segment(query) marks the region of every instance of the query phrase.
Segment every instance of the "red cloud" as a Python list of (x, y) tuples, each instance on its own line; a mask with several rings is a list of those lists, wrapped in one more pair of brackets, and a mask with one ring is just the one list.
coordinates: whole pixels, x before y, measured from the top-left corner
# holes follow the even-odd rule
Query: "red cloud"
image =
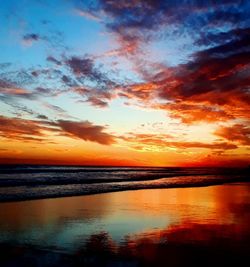
[(218, 129), (215, 133), (217, 135), (226, 139), (230, 141), (237, 142), (242, 145), (250, 146), (250, 127), (240, 124), (236, 124), (230, 127), (222, 127)]
[(206, 52), (194, 54), (192, 61), (166, 70), (160, 70), (154, 77), (150, 77), (149, 81), (143, 83), (130, 85), (124, 88), (120, 95), (125, 97), (138, 99), (148, 105), (150, 100), (153, 107), (168, 111), (172, 117), (181, 119), (185, 123), (191, 123), (199, 121), (206, 121), (211, 122), (232, 120), (238, 118), (249, 118), (249, 108), (250, 98), (249, 89), (250, 83), (249, 72), (250, 52), (245, 52), (239, 53), (221, 58), (214, 55), (214, 51), (207, 50)]

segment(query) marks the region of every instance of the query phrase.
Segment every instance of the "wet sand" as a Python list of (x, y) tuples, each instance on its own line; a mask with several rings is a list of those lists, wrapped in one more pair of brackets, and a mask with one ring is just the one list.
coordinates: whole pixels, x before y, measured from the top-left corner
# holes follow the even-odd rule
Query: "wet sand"
[(250, 183), (239, 183), (196, 188), (184, 188), (129, 191), (102, 194), (87, 196), (5, 203), (0, 203), (0, 246), (1, 252), (0, 266), (192, 266), (249, 266), (242, 263), (246, 259), (249, 264), (250, 243)]

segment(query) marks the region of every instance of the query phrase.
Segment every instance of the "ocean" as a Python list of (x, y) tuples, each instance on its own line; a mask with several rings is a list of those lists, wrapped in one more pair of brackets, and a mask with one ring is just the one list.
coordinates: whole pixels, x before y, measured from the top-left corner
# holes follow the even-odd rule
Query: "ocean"
[(164, 167), (94, 167), (72, 166), (56, 166), (34, 165), (2, 165), (0, 168), (0, 202), (23, 200), (46, 198), (70, 196), (85, 195), (119, 191), (144, 189), (165, 188), (192, 187), (214, 185), (232, 182), (241, 182), (248, 181), (249, 177), (249, 168), (204, 168)]

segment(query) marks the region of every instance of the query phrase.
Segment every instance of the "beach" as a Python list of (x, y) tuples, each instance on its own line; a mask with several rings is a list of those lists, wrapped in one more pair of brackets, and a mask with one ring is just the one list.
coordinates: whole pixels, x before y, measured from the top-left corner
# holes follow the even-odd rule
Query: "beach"
[(7, 202), (11, 201), (61, 197), (96, 194), (121, 191), (145, 189), (179, 188), (186, 187), (198, 187), (228, 183), (233, 182), (247, 182), (249, 177), (249, 168), (227, 168), (223, 167), (217, 168), (195, 167), (98, 167), (71, 166), (27, 165), (2, 165), (0, 169), (0, 202)]
[(245, 259), (249, 264), (250, 243), (250, 183), (232, 183), (229, 184), (199, 187), (137, 190), (71, 197), (12, 202), (0, 203), (0, 222), (1, 266), (28, 266), (91, 266), (185, 266), (194, 265), (211, 266), (211, 264), (225, 266), (242, 266)]
[(9, 0), (0, 2), (0, 22), (1, 26), (0, 57), (0, 267), (187, 267), (233, 267), (250, 266), (250, 65), (250, 1), (224, 0), (220, 1), (148, 0), (125, 1), (103, 0), (33, 0)]

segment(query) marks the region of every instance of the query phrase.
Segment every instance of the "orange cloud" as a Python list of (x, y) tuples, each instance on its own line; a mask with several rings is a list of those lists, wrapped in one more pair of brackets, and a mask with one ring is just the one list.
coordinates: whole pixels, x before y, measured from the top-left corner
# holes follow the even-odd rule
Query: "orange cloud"
[(43, 141), (45, 137), (43, 133), (42, 134), (42, 130), (46, 130), (50, 129), (50, 128), (40, 124), (39, 121), (27, 120), (16, 118), (10, 118), (2, 116), (0, 116), (0, 136), (5, 138), (8, 139), (12, 139), (26, 141)]
[(115, 138), (110, 134), (103, 132), (105, 127), (93, 124), (87, 121), (80, 121), (80, 122), (65, 120), (59, 120), (55, 122), (47, 121), (32, 120), (28, 120), (17, 118), (12, 118), (0, 116), (0, 137), (12, 140), (12, 139), (26, 141), (35, 142), (39, 141), (40, 142), (44, 141), (49, 142), (50, 135), (44, 133), (43, 131), (56, 132), (61, 135), (73, 138), (78, 138), (86, 141), (90, 141), (95, 142), (101, 144), (107, 145), (115, 143)]
[(230, 141), (236, 142), (242, 145), (250, 146), (250, 127), (240, 124), (235, 124), (235, 125), (227, 127), (221, 127), (214, 133), (217, 135), (226, 139)]
[(205, 143), (200, 142), (178, 141), (172, 141), (173, 137), (169, 135), (145, 134), (129, 134), (128, 136), (120, 137), (122, 139), (128, 142), (128, 145), (131, 145), (132, 148), (139, 150), (141, 150), (150, 146), (151, 146), (155, 147), (159, 149), (172, 148), (186, 149), (191, 148), (200, 148), (216, 150), (230, 150), (238, 148), (235, 144), (223, 142)]
[(215, 106), (205, 105), (200, 102), (190, 102), (180, 101), (182, 102), (178, 102), (166, 104), (162, 104), (156, 105), (157, 108), (162, 109), (168, 111), (171, 117), (173, 118), (180, 119), (183, 123), (192, 124), (196, 122), (204, 121), (209, 122), (222, 121), (226, 121), (232, 119), (234, 119), (234, 117), (218, 107), (217, 108), (213, 107)]

